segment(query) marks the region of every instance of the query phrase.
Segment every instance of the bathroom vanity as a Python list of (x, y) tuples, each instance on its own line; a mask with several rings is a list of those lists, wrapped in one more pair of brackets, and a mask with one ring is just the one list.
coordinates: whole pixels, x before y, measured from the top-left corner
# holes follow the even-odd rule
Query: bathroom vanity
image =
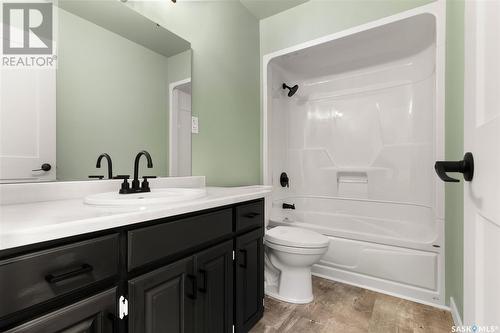
[[(263, 315), (264, 280), (263, 275), (264, 196), (262, 187), (207, 190), (207, 197), (183, 205), (174, 211), (162, 209), (147, 209), (119, 214), (122, 225), (67, 237), (51, 239), (0, 250), (0, 331), (13, 332), (204, 332), (247, 332)], [(2, 219), (12, 219), (8, 206), (3, 206)], [(162, 216), (138, 222), (137, 217)], [(60, 200), (43, 204), (57, 205)], [(18, 212), (21, 205), (13, 205)], [(210, 207), (199, 211), (197, 207)], [(89, 209), (81, 202), (82, 209)], [(35, 207), (37, 203), (26, 204)], [(114, 211), (108, 218), (116, 215)]]

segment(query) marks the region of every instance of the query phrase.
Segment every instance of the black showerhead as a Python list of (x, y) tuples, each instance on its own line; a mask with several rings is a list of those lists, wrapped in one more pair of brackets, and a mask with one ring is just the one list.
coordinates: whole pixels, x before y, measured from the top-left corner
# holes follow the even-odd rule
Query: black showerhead
[(282, 83), (284, 84), (282, 85), (283, 89), (289, 89), (288, 96), (288, 97), (292, 97), (297, 91), (299, 87), (298, 85), (294, 85), (293, 87), (289, 87), (286, 83)]

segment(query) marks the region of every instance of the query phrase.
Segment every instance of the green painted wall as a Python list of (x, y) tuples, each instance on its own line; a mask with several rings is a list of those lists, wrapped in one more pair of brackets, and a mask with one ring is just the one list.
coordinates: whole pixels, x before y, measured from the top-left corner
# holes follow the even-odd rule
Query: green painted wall
[[(337, 32), (348, 28), (432, 2), (432, 0), (362, 1), (329, 1), (313, 0), (306, 3), (260, 21), (261, 55), (266, 54), (316, 38)], [(446, 107), (446, 158), (454, 160), (460, 158), (463, 154), (463, 17), (464, 5), (462, 0), (448, 0), (447, 5)], [(453, 297), (461, 313), (463, 308), (463, 186), (459, 184), (446, 185), (446, 287), (446, 299)]]
[(177, 82), (191, 77), (191, 50), (189, 50), (173, 56), (168, 58), (168, 83)]
[[(464, 2), (460, 0), (447, 0), (447, 15), (446, 70), (446, 97), (445, 144), (446, 150), (445, 154), (447, 160), (459, 160), (463, 155), (464, 84)], [(463, 318), (463, 243), (464, 239), (463, 230), (463, 182), (457, 184), (447, 183), (445, 189), (446, 202), (445, 221), (446, 267), (446, 298), (453, 297), (460, 313)]]
[(259, 81), (259, 22), (237, 1), (178, 1), (176, 5), (168, 1), (135, 2), (129, 1), (130, 6), (191, 43), (193, 52), (193, 65), (192, 84), (193, 96), (192, 105), (193, 113), (199, 117), (200, 134), (193, 136), (193, 175), (206, 175), (208, 185), (235, 185), (256, 184), (260, 183), (260, 143), (259, 128), (260, 124)]
[(113, 157), (114, 174), (131, 174), (133, 170), (133, 160), (138, 150), (147, 149), (154, 157), (154, 170), (148, 170), (147, 174), (166, 176), (168, 167), (168, 83), (167, 75), (168, 58), (143, 47), (70, 13), (60, 10), (58, 19), (59, 31), (57, 84), (57, 175), (59, 180), (87, 179), (87, 175), (106, 174), (106, 164), (102, 170), (95, 169), (96, 157), (103, 152), (107, 152)]

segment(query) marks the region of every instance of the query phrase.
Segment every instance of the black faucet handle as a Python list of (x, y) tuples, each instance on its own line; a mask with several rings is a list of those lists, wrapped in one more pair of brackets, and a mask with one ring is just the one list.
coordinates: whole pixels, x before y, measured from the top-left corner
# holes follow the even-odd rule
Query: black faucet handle
[(102, 180), (104, 177), (103, 175), (89, 175), (88, 178), (93, 179), (98, 179)]
[(149, 184), (148, 179), (157, 178), (157, 176), (142, 176), (143, 180), (141, 186), (142, 191), (146, 192), (150, 192)]
[(282, 172), (280, 176), (280, 185), (283, 187), (289, 187), (289, 178), (286, 172)]
[(123, 194), (130, 193), (130, 186), (128, 180), (130, 177), (130, 175), (118, 175), (112, 178), (117, 179), (123, 179), (123, 181), (121, 185), (121, 189), (119, 191), (120, 194)]

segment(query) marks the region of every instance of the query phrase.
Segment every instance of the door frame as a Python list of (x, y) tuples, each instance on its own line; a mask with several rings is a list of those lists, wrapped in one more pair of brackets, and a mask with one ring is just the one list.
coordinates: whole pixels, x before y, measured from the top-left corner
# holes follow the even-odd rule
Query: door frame
[(191, 83), (191, 77), (170, 83), (169, 86), (169, 90), (168, 94), (169, 100), (169, 108), (168, 112), (169, 116), (169, 138), (168, 153), (169, 163), (168, 176), (176, 176), (172, 174), (172, 170), (174, 166), (173, 164), (172, 151), (173, 153), (174, 142), (177, 143), (177, 138), (174, 134), (173, 127), (173, 113), (178, 111), (177, 108), (177, 104), (174, 100), (174, 90), (178, 87), (187, 83)]
[[(466, 214), (467, 196), (467, 192), (464, 188), (464, 204), (463, 208), (464, 219), (463, 223), (464, 235), (470, 235), (470, 241), (464, 242), (463, 247), (463, 308), (462, 319), (460, 324), (469, 322), (475, 316), (474, 312), (475, 304), (474, 297), (475, 293), (474, 286), (474, 273), (470, 270), (474, 264), (474, 249), (475, 243), (474, 226), (469, 223)], [(469, 109), (475, 102), (475, 82), (471, 81), (476, 76), (476, 67), (471, 57), (475, 51), (475, 48), (471, 50), (475, 42), (474, 34), (476, 29), (471, 23), (471, 19), (473, 19), (474, 13), (471, 13), (470, 8), (471, 4), (466, 1), (464, 6), (464, 117), (464, 151), (468, 149), (465, 137), (467, 129), (465, 127), (469, 120), (467, 113)]]

